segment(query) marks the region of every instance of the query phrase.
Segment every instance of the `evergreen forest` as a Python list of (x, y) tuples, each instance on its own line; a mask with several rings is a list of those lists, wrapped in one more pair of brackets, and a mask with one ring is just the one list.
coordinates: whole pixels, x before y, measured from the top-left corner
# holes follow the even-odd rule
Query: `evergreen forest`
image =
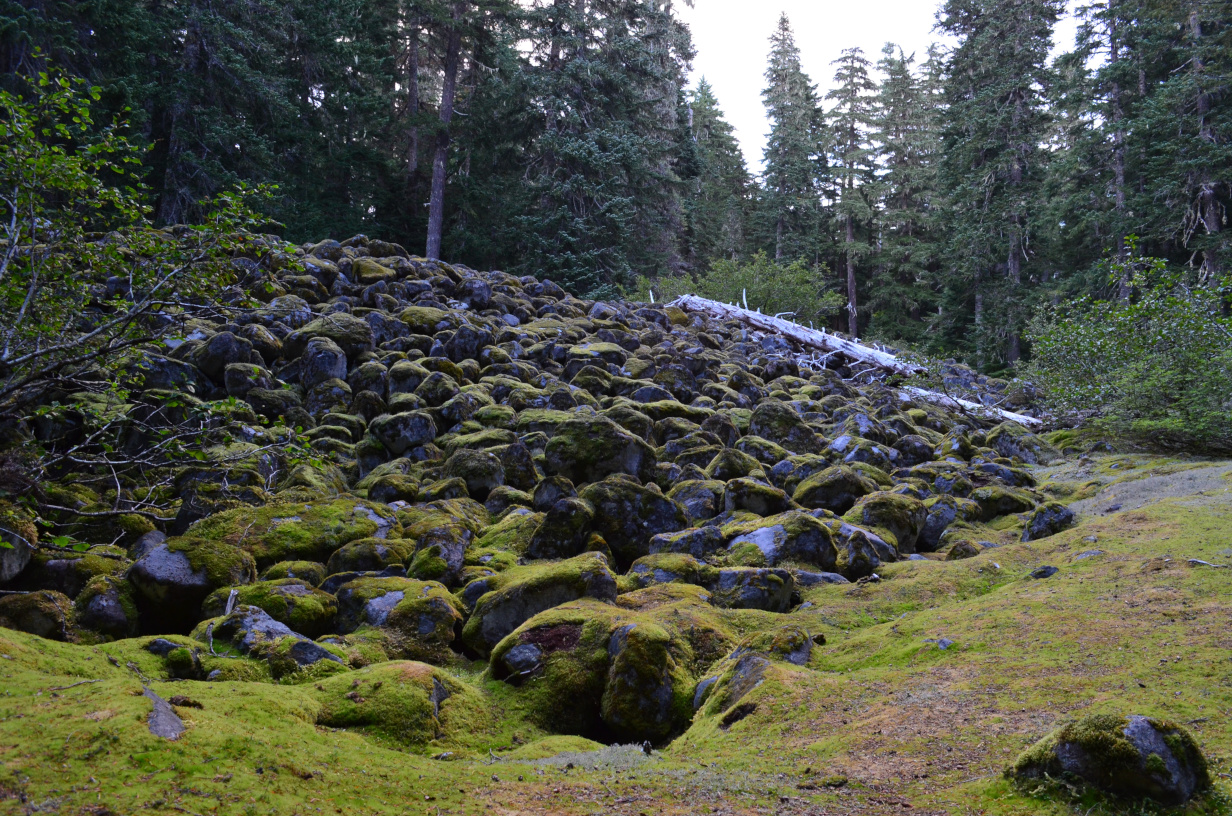
[(766, 46), (763, 98), (770, 126), (762, 173), (748, 168), (713, 90), (703, 77), (690, 84), (691, 41), (670, 0), (171, 0), (4, 0), (0, 5), (0, 78), (10, 85), (51, 65), (81, 77), (101, 91), (96, 122), (125, 121), (130, 139), (148, 146), (142, 169), (158, 224), (201, 221), (200, 202), (241, 183), (278, 185), (264, 212), (292, 242), (364, 234), (478, 268), (549, 277), (577, 295), (597, 298), (690, 290), (765, 256), (778, 267), (807, 267), (798, 310), (835, 330), (963, 360), (988, 371), (1004, 370), (1031, 356), (1030, 324), (1042, 308), (1083, 298), (1129, 298), (1129, 276), (1108, 274), (1140, 257), (1161, 258), (1198, 286), (1218, 286), (1232, 261), (1227, 211), (1232, 195), (1232, 6), (1220, 0), (1105, 0), (1085, 6), (1076, 43), (1053, 43), (1063, 0), (946, 0), (938, 6), (936, 33), (952, 45), (913, 55), (889, 42), (878, 55), (851, 48), (833, 56), (834, 88), (822, 97), (801, 65), (799, 42), (809, 38), (784, 16)]

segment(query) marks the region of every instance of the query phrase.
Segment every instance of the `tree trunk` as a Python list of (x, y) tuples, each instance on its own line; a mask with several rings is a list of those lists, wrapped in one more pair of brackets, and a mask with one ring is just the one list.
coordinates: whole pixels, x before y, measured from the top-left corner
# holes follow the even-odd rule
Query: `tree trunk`
[(464, 8), (464, 2), (456, 2), (453, 7), (447, 43), (439, 118), (440, 128), (437, 134), (429, 208), (429, 217), (426, 247), (426, 256), (430, 259), (440, 259), (444, 213), (444, 199), (448, 152), (450, 141), (450, 125), (453, 115), (461, 42), (461, 21)]
[[(1120, 60), (1120, 50), (1117, 0), (1109, 0), (1108, 36), (1109, 40), (1109, 65), (1113, 72), (1114, 78), (1110, 88), (1110, 97), (1114, 127), (1113, 140), (1114, 193), (1116, 254), (1118, 261), (1125, 263), (1127, 252), (1125, 229), (1125, 146), (1124, 112), (1120, 82), (1115, 78)], [(1130, 277), (1123, 273), (1119, 282), (1118, 294), (1121, 300), (1128, 301), (1131, 294)]]
[(854, 338), (858, 338), (858, 317), (855, 266), (853, 253), (852, 249), (855, 241), (853, 218), (849, 213), (846, 217), (846, 239), (847, 249), (846, 254), (848, 302), (847, 306), (849, 334)]
[(408, 185), (413, 183), (418, 170), (419, 146), (419, 127), (417, 121), (420, 105), (419, 70), (419, 38), (420, 32), (418, 19), (412, 19), (409, 25), (409, 35), (407, 85), (408, 90), (407, 103), (407, 112), (410, 122), (408, 132), (409, 140), (406, 175)]
[[(1198, 6), (1196, 2), (1190, 13), (1189, 22), (1190, 32), (1196, 53), (1190, 63), (1198, 88), (1194, 109), (1199, 119), (1199, 137), (1203, 142), (1212, 143), (1216, 140), (1210, 121), (1211, 105), (1211, 94), (1202, 88), (1204, 63), (1198, 48), (1203, 35)], [(1217, 182), (1210, 176), (1210, 167), (1204, 166), (1197, 184), (1196, 214), (1208, 236), (1214, 239), (1222, 229), (1219, 206), (1216, 190)], [(1209, 279), (1216, 278), (1222, 271), (1217, 249), (1211, 247), (1203, 251), (1202, 276)]]
[(775, 260), (778, 261), (782, 259), (783, 251), (782, 246), (784, 227), (784, 218), (781, 213), (777, 218), (776, 227)]

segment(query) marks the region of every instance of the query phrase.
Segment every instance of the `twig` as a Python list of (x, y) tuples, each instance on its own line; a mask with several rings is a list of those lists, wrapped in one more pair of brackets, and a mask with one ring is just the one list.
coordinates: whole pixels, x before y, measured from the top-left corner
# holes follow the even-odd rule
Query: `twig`
[(91, 679), (81, 681), (65, 686), (49, 688), (48, 691), (61, 691), (87, 684), (102, 682), (102, 679)]

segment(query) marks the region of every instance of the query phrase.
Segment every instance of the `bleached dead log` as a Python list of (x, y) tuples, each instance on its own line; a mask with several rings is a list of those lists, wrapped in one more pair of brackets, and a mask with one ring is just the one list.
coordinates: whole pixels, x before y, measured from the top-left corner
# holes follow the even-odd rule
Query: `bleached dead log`
[[(899, 359), (893, 355), (837, 336), (805, 327), (777, 317), (692, 295), (683, 295), (667, 305), (691, 312), (700, 312), (720, 320), (733, 320), (757, 330), (779, 335), (795, 342), (804, 348), (823, 352), (826, 356), (839, 354), (854, 362), (865, 363), (885, 371), (911, 376), (927, 372), (925, 368)], [(1039, 419), (908, 385), (899, 390), (904, 399), (920, 399), (948, 408), (961, 410), (978, 415), (1016, 422), (1028, 428), (1040, 427), (1043, 423)]]
[(922, 367), (900, 360), (893, 355), (823, 332), (814, 330), (776, 317), (691, 295), (684, 295), (668, 304), (686, 311), (701, 312), (722, 320), (731, 319), (760, 330), (777, 334), (794, 341), (802, 346), (830, 353), (838, 353), (854, 361), (867, 363), (888, 371), (908, 375), (925, 372)]
[(905, 386), (900, 389), (900, 394), (906, 399), (921, 399), (946, 408), (959, 409), (981, 416), (989, 416), (999, 418), (1006, 421), (1014, 421), (1028, 428), (1040, 427), (1043, 423), (1039, 419), (970, 401), (923, 389), (917, 387)]

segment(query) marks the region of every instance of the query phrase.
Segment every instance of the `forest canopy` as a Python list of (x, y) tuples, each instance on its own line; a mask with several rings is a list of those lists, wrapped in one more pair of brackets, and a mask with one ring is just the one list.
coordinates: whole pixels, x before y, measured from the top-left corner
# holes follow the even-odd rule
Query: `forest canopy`
[(1031, 321), (1047, 307), (1081, 298), (1129, 302), (1138, 297), (1131, 277), (1110, 283), (1104, 270), (1137, 254), (1160, 259), (1189, 285), (1216, 292), (1232, 261), (1227, 212), (1232, 192), (1232, 5), (1216, 0), (1102, 0), (1083, 7), (1078, 39), (1050, 58), (1062, 0), (943, 0), (936, 21), (953, 45), (911, 55), (889, 42), (878, 56), (851, 47), (834, 56), (832, 90), (823, 96), (801, 66), (798, 36), (784, 15), (766, 46), (763, 98), (771, 128), (761, 173), (751, 172), (706, 78), (690, 79), (691, 33), (663, 0), (228, 0), (133, 3), (122, 0), (0, 0), (0, 85), (13, 94), (41, 70), (63, 70), (98, 89), (93, 122), (128, 121), (125, 138), (145, 147), (139, 170), (155, 225), (204, 222), (202, 203), (245, 183), (279, 186), (266, 212), (293, 242), (364, 233), (432, 257), (551, 278), (572, 291), (595, 298), (682, 290), (735, 291), (738, 275), (777, 264), (779, 278), (816, 279), (816, 302), (791, 306), (850, 334), (958, 357), (995, 372), (1031, 356)]

